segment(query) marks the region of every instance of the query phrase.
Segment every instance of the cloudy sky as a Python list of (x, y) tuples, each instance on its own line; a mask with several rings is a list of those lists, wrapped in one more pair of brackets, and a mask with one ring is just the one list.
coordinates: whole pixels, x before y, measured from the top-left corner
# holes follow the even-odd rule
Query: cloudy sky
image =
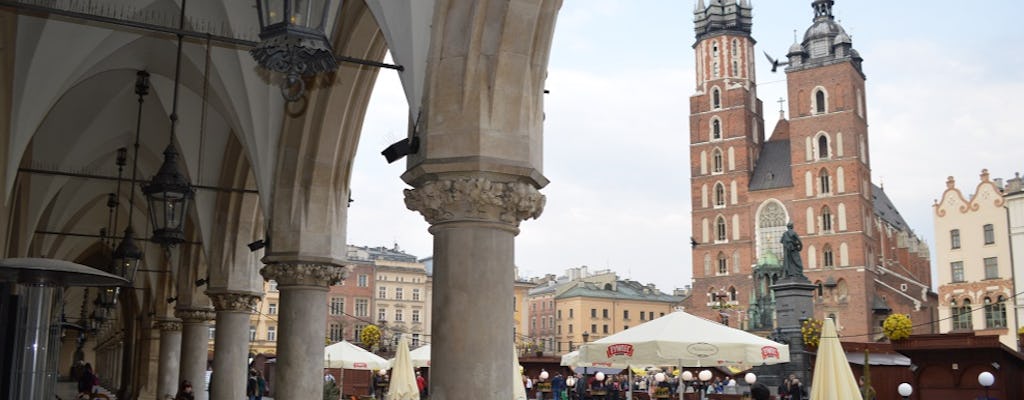
[[(565, 0), (557, 23), (547, 81), (544, 174), (552, 182), (541, 191), (548, 197), (542, 218), (523, 222), (516, 244), (516, 262), (523, 277), (536, 276), (585, 265), (594, 270), (607, 269), (667, 291), (691, 283), (688, 104), (695, 87), (692, 10), (695, 0)], [(956, 0), (915, 1), (837, 0), (834, 11), (864, 59), (873, 181), (882, 186), (915, 231), (928, 243), (934, 243), (931, 204), (943, 193), (946, 176), (954, 176), (965, 192), (973, 192), (981, 168), (988, 168), (994, 177), (1010, 177), (1024, 170), (1024, 70), (1022, 3), (1012, 0), (979, 3)], [(399, 179), (406, 163), (387, 164), (378, 152), (406, 135), (407, 107), (396, 72), (382, 71), (369, 109), (353, 176), (353, 199), (349, 217), (349, 243), (364, 246), (398, 246), (419, 258), (432, 255), (432, 238), (422, 217), (404, 208), (402, 190), (408, 187)], [(797, 33), (801, 37), (812, 21), (811, 0), (753, 0), (759, 98), (764, 102), (766, 132), (771, 132), (778, 115), (778, 99), (785, 96), (785, 73), (772, 74), (762, 51), (782, 58)]]

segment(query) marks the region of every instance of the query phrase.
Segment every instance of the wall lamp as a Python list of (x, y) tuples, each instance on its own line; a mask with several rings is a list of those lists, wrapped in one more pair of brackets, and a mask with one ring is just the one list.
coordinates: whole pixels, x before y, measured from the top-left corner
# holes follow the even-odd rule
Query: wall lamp
[(263, 248), (267, 246), (268, 241), (263, 239), (260, 239), (255, 241), (248, 244), (247, 245), (247, 246), (250, 250), (254, 252)]
[(392, 163), (408, 155), (417, 153), (419, 149), (419, 139), (416, 135), (408, 139), (403, 139), (389, 146), (383, 151), (381, 153), (386, 159), (387, 163)]

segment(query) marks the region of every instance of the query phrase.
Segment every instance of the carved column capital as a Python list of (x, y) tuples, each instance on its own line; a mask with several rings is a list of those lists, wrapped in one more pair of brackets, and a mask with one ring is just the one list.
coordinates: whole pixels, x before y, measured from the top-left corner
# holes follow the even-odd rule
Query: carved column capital
[(470, 221), (497, 222), (511, 224), (517, 227), (521, 221), (531, 218), (538, 218), (542, 212), (547, 198), (532, 185), (521, 181), (500, 181), (485, 177), (453, 177), (426, 181), (418, 188), (404, 190), (407, 209), (420, 212), (431, 225), (453, 221)]
[(226, 293), (207, 293), (217, 311), (242, 312), (253, 312), (261, 298), (259, 295), (248, 293), (224, 292)]
[(349, 270), (345, 267), (328, 264), (323, 264), (296, 262), (294, 263), (275, 263), (264, 266), (260, 271), (261, 275), (268, 280), (275, 280), (280, 288), (286, 288), (292, 286), (319, 287), (325, 288), (332, 285), (336, 285), (347, 277)]
[(153, 320), (153, 328), (162, 331), (182, 331), (182, 321), (174, 320)]
[(187, 309), (175, 309), (175, 317), (181, 319), (183, 323), (204, 323), (215, 319), (215, 311), (207, 308), (198, 309), (191, 308)]

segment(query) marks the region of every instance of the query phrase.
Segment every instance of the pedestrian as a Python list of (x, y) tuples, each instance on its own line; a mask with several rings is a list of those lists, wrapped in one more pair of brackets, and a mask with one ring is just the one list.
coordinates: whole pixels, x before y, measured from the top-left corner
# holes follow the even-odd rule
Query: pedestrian
[(803, 386), (799, 379), (792, 375), (791, 374), (790, 385), (788, 390), (791, 400), (803, 400), (807, 397)]
[(790, 398), (789, 390), (790, 382), (790, 378), (787, 377), (778, 387), (778, 395), (780, 400), (789, 400)]
[(752, 400), (770, 400), (770, 392), (769, 388), (762, 383), (756, 381), (751, 388), (751, 392)]
[(257, 399), (256, 395), (258, 390), (258, 380), (256, 377), (256, 369), (250, 369), (249, 374), (247, 381), (246, 388), (246, 395), (249, 400), (255, 400)]
[(552, 384), (553, 400), (563, 400), (563, 395), (566, 389), (566, 386), (564, 378), (560, 373), (556, 373), (555, 377), (553, 378), (551, 384)]
[(416, 372), (416, 383), (418, 388), (420, 399), (426, 399), (428, 392), (428, 387), (427, 382), (420, 372)]
[(194, 395), (192, 385), (190, 381), (186, 380), (182, 380), (180, 383), (179, 388), (175, 397), (174, 396), (174, 400), (194, 400)]
[(262, 373), (258, 370), (256, 370), (257, 386), (256, 400), (262, 400), (263, 395), (266, 393), (267, 387), (267, 381), (263, 378)]
[(78, 387), (79, 397), (91, 398), (96, 379), (90, 363), (85, 363), (82, 369), (78, 382)]

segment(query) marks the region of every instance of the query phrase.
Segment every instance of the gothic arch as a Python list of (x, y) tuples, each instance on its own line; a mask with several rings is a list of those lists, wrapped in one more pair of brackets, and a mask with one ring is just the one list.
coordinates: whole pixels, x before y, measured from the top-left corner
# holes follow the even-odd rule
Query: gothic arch
[(757, 247), (757, 256), (759, 260), (767, 253), (771, 253), (779, 260), (781, 260), (781, 235), (786, 231), (786, 223), (792, 220), (789, 215), (784, 205), (779, 201), (775, 199), (767, 199), (759, 205), (755, 214), (755, 220)]

